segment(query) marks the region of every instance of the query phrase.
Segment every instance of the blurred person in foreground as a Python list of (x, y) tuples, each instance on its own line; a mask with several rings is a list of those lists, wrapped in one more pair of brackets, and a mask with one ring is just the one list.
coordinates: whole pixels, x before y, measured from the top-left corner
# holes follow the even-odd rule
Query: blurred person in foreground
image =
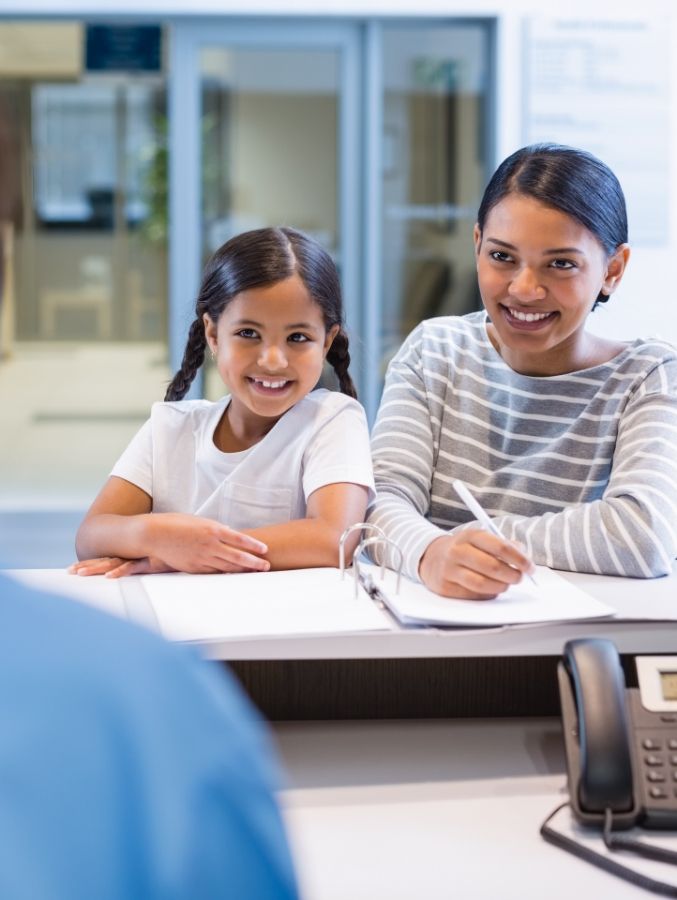
[[(186, 648), (172, 646), (146, 631), (75, 602), (30, 590), (0, 572), (0, 797), (0, 897), (39, 900), (102, 900), (236, 898), (292, 898), (298, 896), (293, 869), (274, 793), (277, 775), (265, 730), (229, 674), (201, 661)], [(0, 109), (0, 219), (6, 219), (12, 210), (13, 162), (7, 115)]]

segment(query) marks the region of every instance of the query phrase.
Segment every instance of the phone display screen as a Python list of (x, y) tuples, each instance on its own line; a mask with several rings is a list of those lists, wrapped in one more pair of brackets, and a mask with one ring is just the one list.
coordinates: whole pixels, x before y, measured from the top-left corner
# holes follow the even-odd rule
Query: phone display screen
[(677, 671), (660, 671), (660, 675), (661, 691), (664, 699), (670, 701), (677, 700)]

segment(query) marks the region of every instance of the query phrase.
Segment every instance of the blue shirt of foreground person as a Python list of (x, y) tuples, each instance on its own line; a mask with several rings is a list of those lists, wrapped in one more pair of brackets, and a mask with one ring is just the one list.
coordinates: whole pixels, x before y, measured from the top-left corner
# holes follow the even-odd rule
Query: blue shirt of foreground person
[(295, 880), (280, 817), (273, 795), (276, 775), (262, 728), (229, 676), (197, 660), (189, 650), (170, 645), (143, 630), (72, 601), (34, 592), (0, 575), (0, 898), (39, 900), (189, 900), (224, 898), (261, 900), (296, 897)]

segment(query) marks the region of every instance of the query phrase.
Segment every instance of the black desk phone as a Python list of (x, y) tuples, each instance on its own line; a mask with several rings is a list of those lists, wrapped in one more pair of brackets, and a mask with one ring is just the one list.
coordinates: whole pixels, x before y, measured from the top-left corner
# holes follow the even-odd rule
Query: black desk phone
[(610, 640), (584, 639), (567, 642), (558, 670), (571, 808), (582, 824), (603, 824), (606, 810), (611, 809), (614, 828), (629, 828), (636, 825), (657, 829), (677, 829), (677, 656), (637, 656), (634, 661), (637, 685), (627, 687), (617, 650)]

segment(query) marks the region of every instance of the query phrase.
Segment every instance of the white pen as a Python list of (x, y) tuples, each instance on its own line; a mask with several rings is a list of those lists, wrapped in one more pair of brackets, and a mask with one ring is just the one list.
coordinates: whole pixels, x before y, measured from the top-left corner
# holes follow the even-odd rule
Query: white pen
[[(452, 485), (463, 502), (481, 525), (492, 534), (502, 539), (503, 536), (492, 520), (463, 482), (458, 479), (454, 479)], [(532, 582), (536, 584), (535, 578), (531, 574), (526, 573)]]

